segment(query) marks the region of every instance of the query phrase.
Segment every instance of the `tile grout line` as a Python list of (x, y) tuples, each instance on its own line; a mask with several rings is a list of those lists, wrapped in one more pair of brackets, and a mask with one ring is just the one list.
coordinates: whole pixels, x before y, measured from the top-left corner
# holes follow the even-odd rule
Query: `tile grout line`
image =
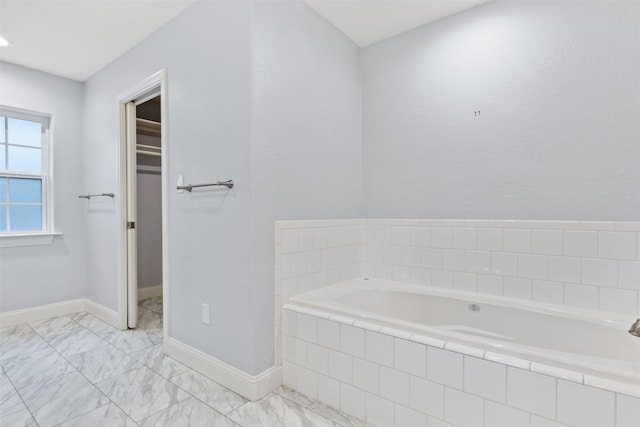
[[(9, 376), (4, 368), (2, 368), (7, 379), (13, 388), (16, 394), (20, 399), (28, 413), (30, 414), (32, 419), (36, 424), (38, 426), (40, 425), (35, 418), (35, 417), (26, 403), (15, 385)], [(16, 411), (11, 414), (7, 414), (7, 415), (11, 415), (16, 413), (19, 411)], [(29, 324), (28, 326), (33, 330), (30, 326)]]

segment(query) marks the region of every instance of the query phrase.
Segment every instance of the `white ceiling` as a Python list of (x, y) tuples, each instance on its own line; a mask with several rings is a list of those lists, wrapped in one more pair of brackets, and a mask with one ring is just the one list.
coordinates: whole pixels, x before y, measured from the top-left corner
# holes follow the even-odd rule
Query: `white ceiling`
[[(6, 61), (76, 80), (83, 81), (125, 52), (192, 4), (196, 0), (0, 0), (0, 34), (9, 40), (11, 46), (0, 48), (0, 59)], [(360, 46), (365, 46), (471, 7), (489, 0), (305, 0), (307, 4), (323, 16)]]
[(194, 2), (194, 0), (0, 0), (0, 34), (11, 42), (10, 46), (0, 48), (0, 59), (17, 64), (76, 80), (83, 81), (132, 47)]
[(303, 0), (311, 7), (332, 23), (358, 45), (363, 47), (410, 30), (423, 25), (489, 1), (490, 0)]

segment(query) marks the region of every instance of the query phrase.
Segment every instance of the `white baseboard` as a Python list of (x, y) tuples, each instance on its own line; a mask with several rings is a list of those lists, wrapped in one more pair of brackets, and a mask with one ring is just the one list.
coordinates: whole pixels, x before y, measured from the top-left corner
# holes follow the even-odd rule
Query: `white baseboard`
[(162, 285), (158, 285), (154, 286), (141, 288), (138, 289), (138, 300), (140, 300), (158, 296), (161, 296), (163, 287)]
[(50, 304), (29, 308), (0, 313), (0, 327), (4, 327), (41, 320), (53, 317), (65, 315), (83, 311), (85, 310), (85, 298)]
[(250, 375), (211, 356), (204, 353), (173, 338), (169, 338), (165, 345), (165, 352), (172, 357), (244, 397), (252, 401), (258, 400), (277, 388), (282, 384), (282, 366), (274, 366), (255, 376)]
[(122, 329), (123, 330), (127, 328), (127, 325), (120, 325), (120, 317), (117, 312), (93, 301), (85, 298), (85, 306), (84, 310), (90, 314), (103, 321), (118, 329)]
[(119, 323), (119, 317), (116, 311), (112, 310), (86, 298), (79, 299), (39, 306), (23, 309), (0, 313), (0, 327), (6, 327), (50, 318), (85, 311), (91, 314), (101, 320), (117, 328), (121, 329)]

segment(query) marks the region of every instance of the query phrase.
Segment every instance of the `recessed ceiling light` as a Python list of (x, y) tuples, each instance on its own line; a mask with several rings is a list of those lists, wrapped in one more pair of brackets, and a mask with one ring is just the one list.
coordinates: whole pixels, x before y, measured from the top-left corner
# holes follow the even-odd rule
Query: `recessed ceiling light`
[(0, 47), (8, 46), (9, 44), (8, 40), (1, 36), (0, 37)]

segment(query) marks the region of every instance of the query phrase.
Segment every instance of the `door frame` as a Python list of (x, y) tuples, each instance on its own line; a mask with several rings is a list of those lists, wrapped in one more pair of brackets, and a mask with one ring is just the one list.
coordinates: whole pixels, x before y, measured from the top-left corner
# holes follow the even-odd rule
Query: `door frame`
[[(119, 199), (118, 232), (119, 243), (117, 248), (118, 254), (118, 312), (120, 329), (127, 329), (128, 300), (127, 255), (127, 183), (126, 175), (127, 169), (127, 147), (126, 104), (136, 100), (145, 94), (157, 88), (161, 97), (161, 145), (162, 229), (162, 267), (163, 279), (162, 288), (163, 296), (169, 295), (169, 253), (168, 236), (169, 227), (168, 220), (169, 198), (168, 149), (169, 145), (168, 136), (168, 125), (167, 74), (165, 69), (162, 69), (131, 87), (117, 96), (119, 140), (117, 146)], [(163, 297), (163, 343), (168, 343), (169, 308), (169, 298)]]

